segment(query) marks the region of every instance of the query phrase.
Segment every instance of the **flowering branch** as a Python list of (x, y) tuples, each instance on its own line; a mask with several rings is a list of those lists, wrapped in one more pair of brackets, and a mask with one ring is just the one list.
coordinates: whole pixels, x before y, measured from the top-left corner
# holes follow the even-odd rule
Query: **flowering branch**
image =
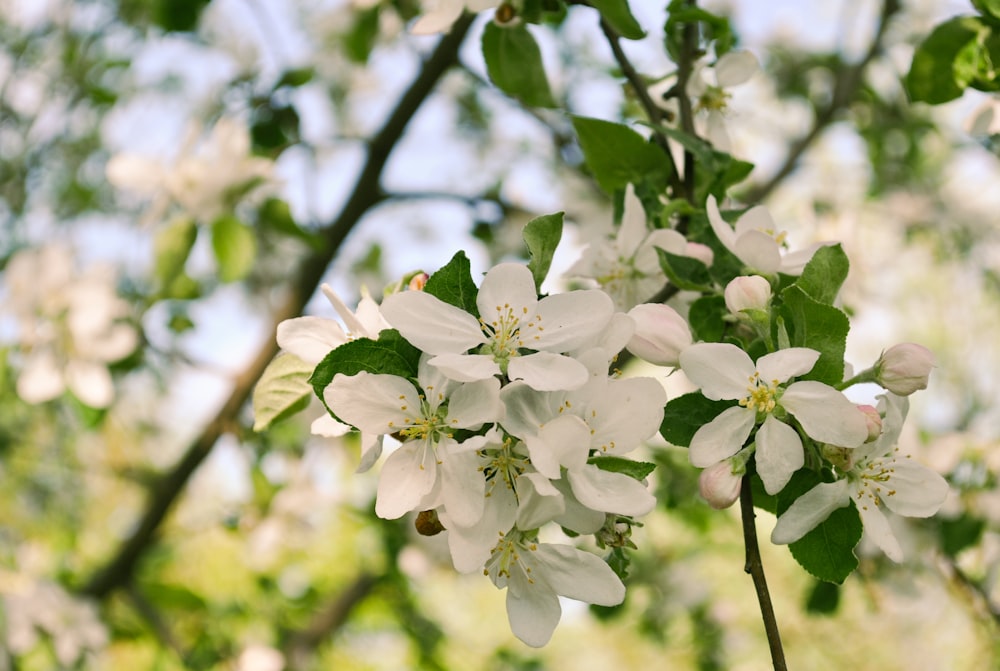
[[(458, 50), (472, 21), (472, 16), (466, 16), (456, 22), (451, 32), (443, 37), (411, 85), (403, 95), (381, 129), (368, 144), (368, 156), (349, 198), (336, 220), (323, 230), (323, 247), (304, 259), (286, 302), (274, 315), (274, 331), (278, 323), (300, 314), (320, 283), (328, 266), (355, 225), (380, 198), (379, 181), (390, 152), (399, 140), (409, 122), (442, 76), (456, 62)], [(85, 582), (80, 591), (92, 597), (103, 598), (129, 582), (137, 563), (154, 539), (162, 523), (191, 476), (211, 451), (219, 438), (233, 426), (253, 387), (277, 351), (277, 344), (269, 337), (245, 370), (235, 378), (232, 392), (217, 414), (193, 442), (177, 464), (152, 487), (146, 509), (133, 534), (125, 540), (111, 559)]]
[(756, 533), (754, 509), (750, 475), (744, 475), (740, 494), (741, 514), (746, 557), (744, 571), (752, 576), (767, 636), (773, 664), (775, 671), (783, 671), (787, 669), (777, 623), (770, 598), (762, 563)]

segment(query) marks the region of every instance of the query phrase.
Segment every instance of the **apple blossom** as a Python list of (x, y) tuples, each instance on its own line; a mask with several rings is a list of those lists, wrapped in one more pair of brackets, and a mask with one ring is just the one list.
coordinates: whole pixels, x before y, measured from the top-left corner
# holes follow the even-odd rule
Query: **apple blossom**
[(845, 447), (858, 447), (866, 438), (868, 432), (864, 415), (841, 393), (829, 386), (815, 381), (799, 381), (785, 386), (786, 381), (810, 371), (820, 356), (819, 352), (806, 348), (790, 348), (762, 356), (755, 365), (746, 352), (729, 343), (699, 343), (691, 346), (681, 353), (680, 364), (686, 375), (712, 400), (738, 400), (739, 404), (725, 410), (714, 419), (697, 430), (691, 441), (689, 455), (692, 464), (703, 469), (738, 453), (757, 425), (755, 457), (757, 468), (768, 494), (775, 494), (785, 486), (793, 473), (805, 464), (802, 443), (797, 431), (788, 423), (788, 415), (793, 416), (807, 436), (815, 440)]
[(698, 480), (699, 492), (709, 505), (716, 509), (725, 509), (732, 505), (739, 497), (743, 475), (745, 473), (736, 471), (732, 459), (725, 459), (708, 467), (701, 472)]
[(772, 543), (781, 544), (793, 543), (827, 518), (834, 510), (854, 503), (860, 515), (867, 534), (893, 561), (900, 562), (904, 556), (883, 509), (908, 517), (928, 517), (936, 513), (948, 495), (948, 484), (940, 475), (905, 456), (901, 456), (896, 445), (908, 408), (907, 398), (887, 393), (881, 397), (880, 405), (884, 413), (884, 428), (880, 437), (874, 441), (850, 451), (850, 457), (840, 464), (840, 478), (834, 482), (819, 484), (801, 496), (780, 516), (771, 536)]
[(477, 12), (497, 6), (501, 0), (421, 0), (424, 12), (411, 28), (411, 33), (418, 35), (428, 35), (443, 32), (447, 32), (464, 11)]
[(873, 367), (875, 381), (894, 394), (905, 396), (926, 388), (930, 372), (934, 365), (934, 355), (926, 348), (916, 343), (902, 343), (893, 346), (884, 352)]
[(765, 311), (769, 310), (772, 294), (770, 283), (763, 277), (755, 275), (737, 277), (730, 281), (724, 291), (724, 297), (727, 308), (731, 313), (738, 315), (745, 310)]
[(626, 347), (629, 352), (641, 359), (655, 365), (677, 367), (681, 351), (692, 344), (692, 337), (690, 329), (685, 319), (671, 307), (663, 304), (647, 304), (637, 305), (627, 313), (635, 321), (635, 332)]

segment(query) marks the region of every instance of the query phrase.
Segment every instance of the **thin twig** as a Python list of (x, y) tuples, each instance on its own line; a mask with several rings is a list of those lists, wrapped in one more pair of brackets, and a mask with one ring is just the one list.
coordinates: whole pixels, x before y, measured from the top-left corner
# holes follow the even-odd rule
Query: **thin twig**
[(164, 619), (156, 609), (143, 594), (141, 594), (134, 584), (130, 582), (124, 588), (126, 596), (138, 614), (147, 622), (156, 638), (163, 646), (173, 651), (182, 662), (187, 661), (187, 655), (175, 637)]
[(755, 517), (750, 475), (743, 476), (740, 494), (741, 512), (745, 549), (745, 572), (751, 575), (754, 585), (769, 645), (774, 671), (786, 671), (787, 669), (777, 623), (770, 598), (762, 563), (756, 534)]
[[(352, 193), (336, 220), (322, 231), (323, 247), (303, 260), (285, 303), (275, 312), (273, 332), (279, 322), (299, 315), (314, 292), (341, 245), (358, 221), (380, 200), (379, 181), (390, 152), (398, 142), (409, 122), (443, 75), (456, 61), (459, 48), (472, 22), (472, 16), (466, 15), (455, 23), (450, 33), (443, 37), (378, 133), (370, 141), (366, 161), (361, 170)], [(161, 524), (191, 476), (211, 451), (219, 438), (233, 426), (254, 385), (278, 350), (273, 337), (269, 337), (247, 368), (236, 377), (230, 396), (175, 466), (152, 488), (146, 508), (132, 535), (124, 541), (112, 558), (84, 583), (81, 593), (102, 599), (129, 581), (141, 556), (153, 542)]]
[(757, 203), (767, 198), (795, 169), (804, 153), (820, 136), (827, 126), (833, 122), (840, 111), (853, 101), (862, 83), (865, 69), (880, 51), (891, 18), (900, 8), (899, 0), (884, 0), (876, 34), (862, 59), (852, 66), (842, 70), (836, 81), (830, 101), (823, 109), (816, 112), (812, 126), (807, 133), (790, 144), (786, 157), (779, 169), (764, 183), (749, 189), (741, 198), (746, 203)]

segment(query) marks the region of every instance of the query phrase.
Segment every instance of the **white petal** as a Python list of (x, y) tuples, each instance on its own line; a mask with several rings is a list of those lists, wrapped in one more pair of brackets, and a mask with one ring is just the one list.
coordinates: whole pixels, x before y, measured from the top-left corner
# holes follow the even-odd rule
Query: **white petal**
[(870, 499), (866, 498), (856, 503), (863, 523), (865, 533), (889, 558), (898, 563), (903, 560), (903, 553), (898, 541), (893, 533), (888, 520), (879, 506), (874, 504)]
[(499, 395), (500, 381), (492, 378), (464, 384), (452, 394), (449, 403), (447, 416), (450, 425), (457, 428), (478, 429), (481, 425), (498, 421), (502, 419), (505, 409)]
[(682, 370), (695, 385), (699, 386), (706, 397), (713, 400), (734, 400), (744, 397), (748, 391), (748, 386), (756, 371), (754, 364), (744, 350), (728, 343), (699, 343), (684, 349), (679, 357)]
[(67, 363), (65, 370), (66, 384), (76, 397), (85, 404), (93, 408), (106, 408), (112, 403), (114, 396), (114, 390), (112, 378), (106, 366), (96, 363), (76, 360), (72, 360)]
[(312, 422), (310, 428), (312, 434), (327, 437), (339, 437), (347, 434), (352, 430), (351, 426), (338, 421), (324, 412), (324, 414)]
[(567, 545), (540, 544), (531, 557), (537, 562), (540, 576), (557, 594), (573, 599), (598, 605), (611, 606), (621, 603), (625, 595), (625, 588), (621, 581), (611, 568), (600, 558), (592, 554)]
[(641, 202), (635, 193), (633, 185), (629, 183), (626, 188), (623, 204), (623, 214), (616, 240), (619, 252), (622, 256), (631, 257), (637, 250), (649, 232), (647, 225), (646, 214)]
[(579, 534), (587, 535), (595, 533), (603, 526), (606, 520), (606, 516), (604, 512), (594, 510), (585, 506), (577, 500), (568, 481), (564, 479), (552, 481), (553, 486), (562, 493), (566, 509), (564, 514), (556, 517), (554, 521), (563, 527)]
[(375, 510), (377, 515), (384, 519), (396, 519), (417, 508), (422, 498), (433, 489), (437, 475), (437, 464), (433, 450), (419, 441), (412, 441), (404, 444), (388, 457), (382, 467), (378, 485)]
[(724, 115), (719, 110), (709, 110), (707, 117), (705, 135), (708, 140), (716, 150), (730, 154), (732, 147), (732, 143), (727, 129)]
[(855, 447), (861, 445), (867, 438), (867, 424), (864, 414), (840, 392), (827, 385), (814, 381), (799, 381), (789, 386), (781, 396), (780, 405), (794, 415), (808, 435), (815, 440), (843, 447)]
[(738, 258), (752, 270), (765, 274), (775, 274), (781, 265), (781, 257), (779, 244), (769, 235), (756, 230), (750, 230), (739, 235), (736, 240), (734, 252)]
[(769, 415), (757, 433), (755, 440), (757, 448), (755, 454), (757, 470), (763, 482), (766, 493), (774, 495), (781, 491), (790, 479), (793, 473), (804, 465), (804, 453), (801, 440), (793, 428)]
[(480, 570), (488, 559), (501, 534), (509, 531), (514, 524), (518, 504), (513, 491), (505, 486), (493, 487), (490, 497), (485, 500), (483, 515), (478, 522), (470, 527), (460, 527), (451, 520), (446, 511), (439, 514), (448, 531), (448, 542), (453, 564), (458, 571), (464, 573)]
[(134, 154), (124, 153), (114, 155), (108, 162), (106, 166), (106, 175), (109, 182), (118, 188), (130, 191), (143, 196), (151, 196), (157, 193), (163, 186), (165, 172), (163, 167), (160, 163), (149, 158)]
[(584, 421), (573, 415), (562, 415), (544, 425), (538, 432), (537, 436), (527, 436), (524, 441), (534, 466), (539, 472), (551, 479), (560, 479), (561, 467), (573, 469), (582, 468), (586, 463), (589, 450), (590, 438), (589, 429)]
[(822, 242), (810, 245), (802, 249), (793, 251), (785, 254), (782, 258), (781, 263), (779, 268), (780, 272), (790, 275), (797, 276), (801, 274), (805, 266), (812, 258), (820, 247), (836, 243)]
[(739, 85), (748, 81), (760, 68), (757, 58), (749, 51), (740, 50), (730, 52), (722, 56), (714, 66), (716, 81), (719, 87), (726, 88)]
[(62, 372), (59, 368), (53, 354), (48, 350), (38, 350), (30, 354), (18, 378), (16, 387), (18, 395), (25, 402), (33, 404), (40, 403), (54, 399), (63, 393), (65, 389), (65, 385)]
[(500, 368), (492, 356), (471, 354), (440, 354), (430, 359), (428, 363), (439, 370), (450, 379), (461, 382), (470, 382), (480, 380), (485, 380), (501, 373)]
[(530, 317), (541, 317), (536, 320), (534, 330), (526, 330), (522, 327), (526, 347), (553, 352), (567, 352), (592, 344), (606, 327), (614, 312), (614, 302), (604, 291), (594, 289), (573, 291), (561, 294), (550, 295), (539, 302), (536, 309), (537, 314)]
[(840, 480), (833, 483), (821, 483), (801, 496), (783, 513), (779, 517), (771, 536), (771, 541), (776, 544), (787, 544), (797, 541), (827, 518), (835, 510), (850, 504), (849, 484), (847, 480)]
[(410, 33), (417, 35), (429, 35), (447, 31), (460, 16), (464, 8), (463, 0), (438, 0), (435, 9), (423, 15), (411, 26)]
[(363, 431), (378, 434), (393, 433), (404, 427), (407, 417), (419, 417), (421, 405), (415, 387), (405, 379), (394, 375), (372, 374), (363, 371), (353, 376), (337, 375), (324, 392), (324, 397), (328, 405), (339, 418)]
[(689, 459), (694, 466), (704, 468), (712, 465), (735, 454), (742, 448), (755, 423), (755, 412), (739, 406), (734, 406), (725, 410), (710, 422), (699, 428), (692, 439), (689, 451)]
[[(485, 496), (485, 480), (479, 468), (479, 458), (475, 452), (448, 449), (446, 454), (441, 454), (441, 460), (439, 474), (443, 504), (451, 519), (459, 526), (468, 527), (477, 523), (483, 515)], [(439, 446), (439, 453), (444, 452)]]
[(504, 387), (500, 394), (502, 400), (506, 408), (506, 414), (501, 422), (505, 430), (512, 435), (523, 439), (530, 435), (536, 435), (543, 425), (554, 417), (563, 401), (564, 395), (555, 393), (541, 392), (534, 390), (522, 382), (514, 382)]
[(588, 380), (590, 376), (586, 367), (578, 361), (570, 357), (548, 352), (537, 352), (523, 356), (513, 357), (508, 364), (508, 376), (512, 381), (521, 380), (530, 387), (540, 391), (572, 390), (583, 386)]
[(925, 518), (933, 515), (940, 509), (948, 495), (949, 489), (947, 481), (937, 473), (914, 461), (905, 458), (892, 460), (890, 478), (883, 486), (880, 497), (891, 511), (904, 516)]
[(805, 374), (813, 368), (820, 355), (818, 351), (807, 348), (798, 347), (780, 350), (763, 356), (758, 359), (756, 366), (762, 380), (768, 383), (775, 381), (782, 383), (792, 378)]
[(560, 491), (553, 486), (549, 479), (539, 473), (525, 473), (516, 479), (517, 496), (519, 501), (516, 523), (519, 529), (535, 529), (567, 512), (564, 498)]
[(609, 379), (604, 393), (591, 400), (583, 416), (594, 431), (589, 444), (611, 454), (624, 454), (637, 447), (656, 433), (662, 422), (666, 394), (659, 382), (651, 378)]
[(430, 354), (461, 353), (488, 340), (474, 316), (431, 295), (420, 291), (406, 291), (386, 297), (381, 307), (382, 314), (393, 327), (399, 330), (402, 336), (419, 349)]
[(594, 465), (587, 465), (581, 469), (568, 471), (567, 478), (577, 499), (585, 506), (598, 511), (638, 516), (645, 515), (655, 507), (656, 499), (649, 492), (646, 486), (628, 475), (606, 471)]
[(545, 585), (529, 583), (520, 571), (514, 571), (509, 581), (506, 602), (508, 618), (512, 633), (527, 645), (538, 648), (547, 645), (561, 617), (561, 608), (555, 592)]
[(329, 319), (313, 316), (306, 316), (282, 321), (277, 328), (277, 342), (281, 348), (297, 356), (305, 362), (314, 366), (318, 364), (334, 349), (347, 342), (348, 338), (339, 324)]
[(501, 263), (489, 270), (484, 278), (477, 297), (477, 303), (482, 319), (488, 323), (499, 313), (513, 310), (515, 316), (520, 317), (525, 314), (532, 318), (535, 313), (535, 307), (538, 302), (533, 277), (530, 270), (524, 265), (517, 263)]
[[(659, 248), (676, 255), (685, 255), (687, 248), (687, 241), (685, 237), (676, 231), (671, 229), (657, 229), (648, 235), (646, 244), (654, 248)], [(658, 268), (658, 254), (654, 260)]]
[(722, 217), (720, 212), (714, 195), (708, 195), (706, 210), (710, 224), (715, 234), (721, 243), (731, 252), (736, 254), (735, 244), (736, 238), (736, 234), (733, 228)]
[(359, 463), (356, 469), (356, 473), (363, 473), (369, 470), (375, 464), (382, 454), (383, 448), (383, 436), (361, 432), (361, 453)]

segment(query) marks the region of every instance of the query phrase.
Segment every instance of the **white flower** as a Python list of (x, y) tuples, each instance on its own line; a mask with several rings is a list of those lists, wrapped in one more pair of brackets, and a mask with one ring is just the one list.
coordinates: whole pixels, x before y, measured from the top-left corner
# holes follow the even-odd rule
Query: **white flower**
[(500, 0), (422, 0), (421, 4), (424, 8), (424, 12), (411, 28), (411, 33), (419, 35), (426, 35), (447, 32), (455, 21), (460, 17), (463, 11), (478, 12), (498, 5)]
[(93, 267), (80, 276), (74, 270), (75, 260), (68, 248), (56, 245), (41, 248), (23, 250), (12, 257), (5, 271), (7, 294), (5, 302), (19, 322), (21, 347), (24, 354), (24, 363), (17, 382), (17, 394), (28, 403), (38, 403), (54, 399), (68, 388), (80, 401), (94, 408), (103, 408), (112, 404), (114, 393), (113, 383), (107, 365), (126, 357), (139, 344), (135, 327), (123, 321), (129, 314), (129, 304), (116, 295), (114, 277), (109, 267)]
[(851, 451), (846, 455), (840, 479), (831, 483), (821, 483), (798, 498), (779, 518), (771, 537), (775, 544), (787, 544), (799, 539), (823, 521), (836, 509), (855, 503), (867, 534), (893, 561), (900, 562), (903, 557), (902, 550), (890, 527), (884, 508), (903, 516), (924, 518), (934, 515), (944, 502), (949, 490), (947, 482), (940, 475), (905, 456), (899, 455), (896, 445), (908, 408), (908, 399), (888, 393), (879, 401), (885, 413), (883, 434), (876, 440)]
[(611, 568), (597, 556), (567, 545), (542, 544), (516, 530), (500, 539), (494, 548), (485, 570), (497, 588), (507, 587), (507, 613), (512, 632), (522, 641), (533, 647), (542, 647), (548, 642), (561, 617), (560, 596), (598, 605), (611, 606), (621, 603), (625, 595), (625, 587)]
[(668, 229), (649, 229), (642, 203), (635, 194), (633, 186), (629, 184), (626, 189), (622, 220), (614, 239), (602, 240), (589, 244), (582, 256), (566, 273), (572, 276), (593, 278), (614, 300), (617, 309), (626, 310), (653, 297), (666, 284), (666, 278), (660, 267), (656, 247), (678, 255), (684, 255), (687, 251), (686, 238), (676, 231)]
[[(408, 291), (388, 296), (382, 303), (382, 314), (412, 345), (433, 356), (429, 363), (455, 381), (481, 380), (504, 374), (511, 380), (523, 380), (535, 389), (546, 390), (579, 388), (587, 381), (589, 374), (583, 363), (562, 354), (597, 344), (613, 314), (612, 300), (600, 290), (574, 291), (538, 299), (531, 272), (522, 264), (504, 263), (494, 267), (485, 276), (477, 298), (480, 319), (423, 291)], [(476, 353), (465, 353), (475, 347)], [(521, 350), (533, 350), (525, 355)]]
[(192, 151), (194, 132), (181, 153), (171, 165), (144, 156), (126, 152), (113, 156), (106, 167), (107, 179), (116, 187), (154, 199), (153, 213), (159, 215), (168, 200), (176, 202), (194, 218), (204, 223), (209, 223), (233, 208), (237, 200), (261, 184), (273, 180), (273, 161), (251, 155), (249, 130), (242, 120), (221, 117), (214, 126), (208, 139), (196, 151)]
[(777, 230), (776, 225), (765, 207), (757, 206), (744, 213), (736, 222), (735, 230), (721, 217), (715, 197), (710, 195), (707, 200), (707, 213), (711, 227), (722, 244), (751, 270), (767, 275), (779, 272), (791, 275), (799, 275), (821, 244), (816, 244), (795, 252), (784, 253), (786, 232)]
[(418, 507), (437, 485), (441, 489), (439, 495), (452, 518), (465, 527), (474, 523), (482, 515), (485, 483), (474, 450), (465, 449), (453, 438), (456, 429), (475, 429), (502, 418), (503, 406), (499, 397), (500, 382), (494, 378), (463, 384), (447, 379), (427, 363), (425, 356), (421, 362), (418, 374), (419, 389), (402, 377), (361, 372), (353, 376), (337, 375), (325, 391), (325, 400), (336, 415), (362, 431), (372, 434), (397, 434), (404, 443), (388, 457), (381, 470), (376, 501), (376, 514), (387, 519), (394, 519)]
[(689, 455), (692, 465), (704, 468), (730, 457), (741, 449), (755, 426), (760, 425), (756, 435), (756, 465), (767, 492), (774, 495), (785, 486), (793, 473), (805, 464), (801, 440), (795, 429), (787, 423), (787, 414), (791, 414), (809, 437), (815, 440), (844, 447), (858, 447), (867, 437), (867, 424), (863, 413), (840, 392), (827, 385), (814, 381), (799, 381), (783, 387), (785, 382), (812, 369), (820, 353), (807, 348), (790, 348), (762, 356), (755, 365), (742, 349), (727, 343), (700, 343), (683, 351), (679, 360), (684, 373), (712, 400), (739, 400), (739, 405), (728, 408), (696, 432), (691, 441)]

